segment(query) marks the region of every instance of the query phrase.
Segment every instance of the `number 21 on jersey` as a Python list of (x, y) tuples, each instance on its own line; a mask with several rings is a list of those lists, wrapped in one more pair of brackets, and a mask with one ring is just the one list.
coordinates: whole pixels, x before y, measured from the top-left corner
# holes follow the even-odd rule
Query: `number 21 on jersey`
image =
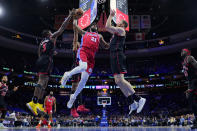
[(91, 37), (91, 41), (95, 42), (95, 44), (97, 39), (95, 37)]

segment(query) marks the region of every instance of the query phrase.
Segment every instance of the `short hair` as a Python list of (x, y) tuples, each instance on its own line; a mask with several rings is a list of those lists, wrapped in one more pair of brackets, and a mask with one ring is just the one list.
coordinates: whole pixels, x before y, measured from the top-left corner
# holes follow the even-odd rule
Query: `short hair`
[(42, 37), (47, 37), (49, 34), (50, 30), (48, 29), (46, 29), (42, 31)]
[(126, 20), (122, 20), (122, 24), (123, 23), (125, 28), (129, 27), (128, 26), (128, 22)]

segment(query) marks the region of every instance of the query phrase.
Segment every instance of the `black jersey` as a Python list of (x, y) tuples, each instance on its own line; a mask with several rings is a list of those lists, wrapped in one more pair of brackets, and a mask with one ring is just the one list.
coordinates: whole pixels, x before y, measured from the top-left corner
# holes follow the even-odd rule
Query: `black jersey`
[(110, 45), (110, 52), (119, 51), (124, 51), (125, 49), (125, 42), (126, 36), (120, 36), (116, 34), (114, 34), (111, 40)]
[(188, 57), (187, 55), (184, 59), (184, 61), (182, 63), (183, 68), (183, 72), (186, 78), (189, 80), (197, 79), (197, 70), (189, 63), (188, 62)]
[(55, 47), (54, 43), (48, 38), (45, 38), (45, 40), (44, 38), (40, 44), (40, 48), (39, 52), (42, 57), (42, 55), (53, 56), (53, 54)]
[(1, 82), (0, 93), (1, 96), (5, 96), (8, 90), (8, 86), (5, 84)]

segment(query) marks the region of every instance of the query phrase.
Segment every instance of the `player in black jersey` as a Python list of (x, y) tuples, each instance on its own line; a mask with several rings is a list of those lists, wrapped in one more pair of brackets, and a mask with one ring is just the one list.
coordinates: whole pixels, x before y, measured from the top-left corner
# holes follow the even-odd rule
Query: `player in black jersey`
[(44, 30), (42, 34), (44, 38), (41, 42), (39, 46), (38, 53), (38, 57), (39, 57), (36, 63), (37, 68), (39, 77), (37, 85), (35, 88), (34, 93), (34, 97), (33, 95), (32, 101), (26, 104), (27, 106), (31, 111), (34, 115), (38, 115), (37, 109), (38, 110), (44, 113), (43, 102), (44, 102), (43, 98), (45, 90), (48, 84), (50, 73), (52, 72), (53, 66), (53, 56), (57, 54), (57, 53), (55, 50), (57, 37), (61, 35), (70, 21), (75, 11), (74, 8), (73, 10), (69, 12), (69, 15), (62, 24), (60, 28), (55, 32), (53, 33), (49, 30)]
[(194, 125), (191, 127), (192, 129), (197, 128), (197, 62), (193, 56), (191, 56), (191, 51), (188, 49), (182, 49), (181, 54), (182, 59), (183, 57), (182, 67), (183, 65), (183, 72), (189, 83), (188, 88), (188, 90), (186, 92), (186, 96), (187, 98), (193, 113), (194, 113), (195, 118)]
[(112, 34), (113, 34), (113, 36), (110, 43), (110, 60), (112, 73), (114, 74), (115, 83), (119, 86), (124, 95), (128, 98), (130, 106), (130, 110), (129, 114), (133, 113), (131, 112), (137, 109), (137, 113), (141, 112), (141, 111), (143, 108), (146, 101), (146, 99), (139, 96), (135, 94), (135, 92), (132, 86), (129, 82), (124, 79), (124, 74), (127, 73), (126, 66), (126, 57), (124, 53), (124, 46), (126, 37), (126, 33), (125, 29), (127, 28), (128, 24), (125, 20), (120, 21), (120, 23), (118, 23), (116, 27), (111, 25), (111, 21), (112, 19), (115, 15), (115, 11), (113, 10), (110, 11), (110, 15), (108, 18), (106, 25), (106, 30)]
[(0, 82), (0, 110), (2, 114), (1, 115), (0, 123), (0, 127), (4, 127), (4, 124), (3, 126), (2, 122), (5, 118), (7, 110), (7, 108), (5, 100), (4, 100), (6, 95), (9, 95), (18, 90), (18, 86), (16, 87), (14, 87), (14, 89), (10, 91), (8, 89), (8, 84), (7, 86), (8, 78), (7, 76), (3, 76)]

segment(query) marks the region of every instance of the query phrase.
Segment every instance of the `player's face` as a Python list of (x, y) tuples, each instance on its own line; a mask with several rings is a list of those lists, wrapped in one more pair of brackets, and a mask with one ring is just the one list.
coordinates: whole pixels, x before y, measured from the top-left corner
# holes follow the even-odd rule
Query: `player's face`
[(91, 32), (97, 32), (97, 26), (96, 25), (92, 25), (91, 28)]
[(2, 82), (7, 83), (8, 79), (8, 77), (7, 76), (3, 76), (2, 78)]
[(184, 50), (182, 50), (181, 55), (182, 56), (186, 56), (187, 54), (188, 53)]
[(50, 95), (53, 96), (53, 92), (51, 90)]

